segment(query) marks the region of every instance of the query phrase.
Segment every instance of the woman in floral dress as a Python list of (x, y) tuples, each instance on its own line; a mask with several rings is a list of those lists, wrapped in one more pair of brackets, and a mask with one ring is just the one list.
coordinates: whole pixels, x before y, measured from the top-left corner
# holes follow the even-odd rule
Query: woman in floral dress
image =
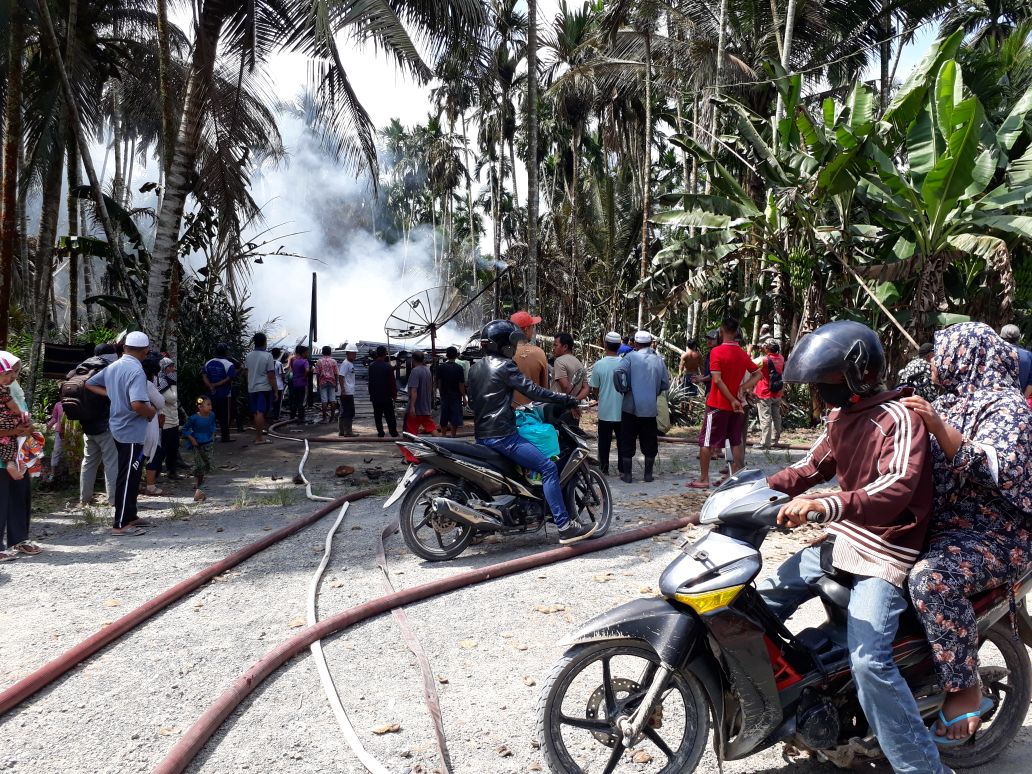
[(903, 399), (903, 403), (920, 414), (932, 437), (936, 500), (928, 550), (911, 572), (909, 583), (912, 597), (931, 644), (940, 686), (949, 693), (941, 714), (950, 722), (972, 712), (972, 716), (947, 727), (940, 721), (935, 733), (944, 740), (964, 740), (976, 731), (980, 723), (978, 715), (982, 700), (978, 669), (978, 633), (974, 611), (968, 597), (981, 591), (1013, 582), (1032, 568), (1032, 414), (1017, 386), (1019, 362), (1016, 350), (1001, 339), (989, 326), (981, 323), (959, 323), (935, 334), (932, 378), (945, 392), (933, 405), (918, 396)]

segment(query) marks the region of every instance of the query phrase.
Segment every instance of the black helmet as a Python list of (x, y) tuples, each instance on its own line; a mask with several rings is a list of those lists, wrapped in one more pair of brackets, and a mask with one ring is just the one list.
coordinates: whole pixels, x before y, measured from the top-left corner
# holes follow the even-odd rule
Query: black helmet
[(836, 321), (824, 325), (800, 340), (786, 362), (783, 374), (783, 381), (793, 383), (818, 384), (834, 384), (840, 382), (839, 375), (843, 377), (850, 391), (856, 395), (866, 396), (882, 381), (886, 365), (885, 353), (877, 334), (867, 326), (853, 321)]
[(514, 324), (507, 320), (494, 320), (486, 325), (481, 332), (481, 345), (485, 352), (499, 355), (506, 358), (512, 358), (520, 341), (525, 339), (523, 332)]

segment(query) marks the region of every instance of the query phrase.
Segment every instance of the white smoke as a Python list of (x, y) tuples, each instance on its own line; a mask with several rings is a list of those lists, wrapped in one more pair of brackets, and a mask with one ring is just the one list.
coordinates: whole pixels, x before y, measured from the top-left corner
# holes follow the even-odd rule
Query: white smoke
[[(266, 227), (273, 227), (270, 248), (301, 255), (307, 258), (270, 256), (253, 267), (249, 302), (255, 326), (275, 319), (268, 332), (270, 340), (292, 345), (308, 333), (312, 274), (317, 273), (318, 297), (317, 343), (335, 346), (346, 341), (385, 341), (384, 324), (391, 312), (410, 295), (443, 283), (435, 274), (433, 233), (427, 228), (414, 229), (408, 241), (390, 245), (373, 234), (373, 194), (365, 180), (356, 180), (326, 156), (297, 119), (281, 115), (280, 128), (290, 158), (277, 168), (269, 169), (253, 180), (252, 196), (263, 209)], [(449, 330), (440, 337), (438, 344), (461, 344), (465, 332)], [(421, 342), (408, 341), (410, 347)]]

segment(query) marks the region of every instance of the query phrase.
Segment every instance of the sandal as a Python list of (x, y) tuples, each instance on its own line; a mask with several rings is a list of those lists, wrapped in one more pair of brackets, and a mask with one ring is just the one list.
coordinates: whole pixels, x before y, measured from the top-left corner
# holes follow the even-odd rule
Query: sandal
[(11, 550), (15, 551), (22, 554), (32, 556), (37, 555), (43, 551), (41, 547), (28, 541), (24, 541), (12, 547)]
[(141, 490), (140, 494), (148, 496), (161, 496), (165, 494), (163, 490), (156, 486), (147, 486)]
[(147, 533), (143, 528), (135, 527), (137, 528), (127, 528), (120, 530), (113, 529), (111, 533), (114, 536), (118, 536), (122, 537), (127, 536), (141, 536)]
[(18, 558), (18, 553), (12, 549), (8, 549), (6, 550), (0, 551), (0, 562), (12, 561)]
[(152, 528), (157, 526), (156, 524), (138, 518), (128, 523), (124, 526), (127, 528), (133, 527), (144, 528)]
[[(937, 722), (942, 724), (947, 729), (963, 721), (975, 718), (980, 718), (995, 706), (993, 702), (989, 697), (983, 696), (979, 708), (975, 711), (963, 714), (950, 720), (946, 719), (942, 710), (939, 711)], [(939, 735), (936, 731), (936, 725), (934, 722), (929, 730), (933, 737), (933, 741), (940, 747), (954, 747), (968, 743), (973, 738), (974, 734), (958, 739), (952, 739), (948, 737)]]
[(709, 482), (694, 481), (685, 485), (689, 488), (703, 490), (708, 490), (712, 488)]

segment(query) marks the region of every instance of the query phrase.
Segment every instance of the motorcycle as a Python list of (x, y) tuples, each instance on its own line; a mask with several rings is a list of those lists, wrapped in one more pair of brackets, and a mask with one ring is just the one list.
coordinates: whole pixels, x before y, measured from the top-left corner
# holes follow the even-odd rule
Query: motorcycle
[[(491, 533), (510, 535), (540, 530), (552, 518), (539, 480), (534, 480), (510, 459), (486, 446), (462, 440), (417, 436), (406, 433), (398, 444), (410, 465), (383, 507), (387, 509), (401, 499), (400, 526), (405, 543), (413, 553), (428, 561), (444, 561), (457, 557), (476, 539)], [(587, 441), (580, 429), (546, 412), (546, 421), (557, 429), (560, 449), (557, 464), (569, 517), (585, 523), (597, 522), (596, 538), (608, 530), (612, 513), (612, 498), (608, 483), (589, 452)]]
[[(828, 618), (820, 625), (792, 635), (769, 609), (753, 584), (762, 567), (760, 548), (788, 496), (767, 487), (764, 473), (752, 469), (734, 476), (712, 494), (703, 507), (700, 523), (714, 526), (703, 538), (685, 546), (660, 577), (660, 597), (632, 601), (585, 623), (563, 642), (569, 647), (544, 684), (538, 711), (538, 735), (551, 772), (613, 772), (620, 769), (668, 774), (694, 772), (706, 748), (712, 719), (717, 759), (738, 761), (784, 741), (786, 758), (805, 756), (846, 768), (856, 761), (883, 757), (858, 702), (845, 639), (846, 612), (851, 591), (845, 575), (823, 577), (814, 585)], [(1032, 625), (1024, 597), (1032, 588), (1032, 572), (1013, 585), (1020, 642), (1011, 636), (1009, 588), (995, 588), (972, 597), (980, 632), (979, 662), (983, 691), (994, 703), (979, 730), (966, 745), (941, 749), (942, 761), (953, 768), (980, 767), (999, 755), (1021, 729), (1032, 695), (1032, 667), (1025, 644), (1032, 646)], [(928, 724), (940, 709), (946, 696), (937, 685), (928, 642), (912, 608), (904, 614), (894, 645), (894, 658)]]

